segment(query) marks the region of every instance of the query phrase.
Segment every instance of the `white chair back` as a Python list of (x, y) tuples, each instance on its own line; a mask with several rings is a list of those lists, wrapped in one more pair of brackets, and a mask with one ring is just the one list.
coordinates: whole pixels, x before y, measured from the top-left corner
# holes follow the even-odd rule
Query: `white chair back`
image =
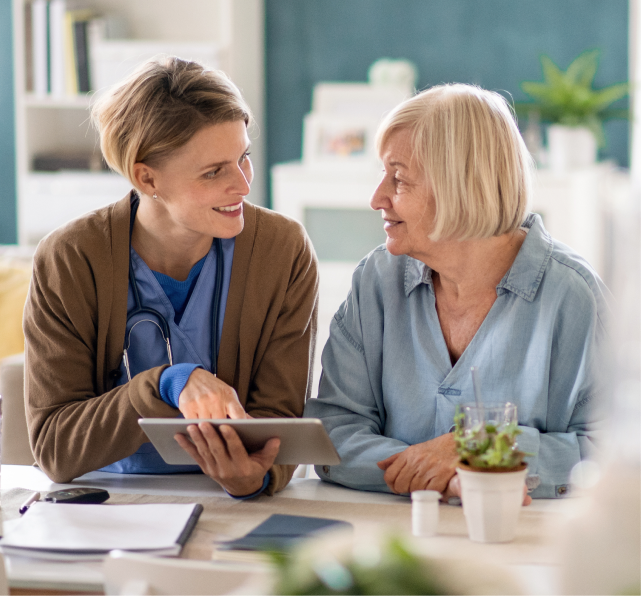
[(2, 398), (2, 440), (1, 444), (2, 464), (31, 465), (35, 462), (29, 442), (25, 410), (24, 387), (24, 354), (19, 354), (0, 360), (0, 394)]
[[(224, 564), (184, 559), (154, 557), (120, 551), (113, 551), (103, 564), (103, 572), (105, 584), (105, 594), (110, 595), (120, 595), (139, 596), (151, 594), (158, 595), (212, 595), (236, 593), (268, 594), (271, 583), (269, 573), (256, 567), (236, 564), (228, 566)], [(249, 591), (244, 593), (243, 584), (247, 585)]]
[(0, 596), (8, 596), (9, 594), (8, 582), (7, 580), (3, 556), (0, 553)]

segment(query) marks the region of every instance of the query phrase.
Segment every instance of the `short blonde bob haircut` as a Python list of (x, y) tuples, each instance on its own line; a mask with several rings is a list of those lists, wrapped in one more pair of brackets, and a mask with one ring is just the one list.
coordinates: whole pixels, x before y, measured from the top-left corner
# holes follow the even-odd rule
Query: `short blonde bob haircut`
[(107, 91), (92, 107), (92, 120), (100, 135), (100, 145), (105, 160), (111, 168), (125, 177), (135, 186), (134, 163), (141, 162), (156, 167), (175, 150), (183, 146), (202, 128), (209, 125), (243, 120), (248, 127), (252, 119), (251, 111), (238, 89), (222, 71), (211, 70), (198, 63), (171, 56), (154, 58), (142, 65), (123, 81)]
[(379, 156), (392, 135), (399, 130), (411, 130), (412, 158), (421, 170), (434, 196), (437, 211), (430, 240), (449, 239), (463, 240), (492, 237), (514, 232), (521, 226), (526, 216), (531, 195), (533, 161), (522, 139), (509, 106), (500, 94), (465, 84), (451, 84), (433, 87), (416, 95), (397, 106), (384, 120), (377, 133), (376, 144)]

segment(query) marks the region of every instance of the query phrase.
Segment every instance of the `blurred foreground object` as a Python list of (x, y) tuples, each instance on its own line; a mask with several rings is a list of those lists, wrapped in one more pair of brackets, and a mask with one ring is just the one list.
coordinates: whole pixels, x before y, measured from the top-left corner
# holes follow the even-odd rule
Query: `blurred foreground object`
[(277, 554), (273, 556), (277, 569), (277, 582), (273, 589), (276, 594), (498, 594), (517, 594), (521, 592), (507, 569), (486, 562), (482, 565), (472, 560), (459, 560), (440, 558), (428, 558), (418, 553), (418, 542), (410, 538), (373, 531), (359, 539), (350, 533), (330, 532), (305, 543), (287, 556)]
[(228, 567), (216, 566), (207, 561), (199, 561), (180, 558), (154, 557), (144, 554), (114, 550), (109, 555), (102, 565), (105, 593), (109, 595), (144, 595), (148, 594), (165, 595), (179, 594), (206, 595), (242, 593), (248, 594), (259, 593), (256, 588), (265, 584), (269, 579), (266, 573), (259, 569), (249, 569), (244, 566)]
[(518, 113), (536, 112), (543, 122), (549, 123), (548, 134), (548, 165), (551, 169), (561, 172), (569, 169), (588, 166), (595, 162), (597, 157), (597, 149), (605, 147), (606, 141), (603, 129), (603, 121), (613, 118), (628, 118), (628, 109), (610, 109), (611, 104), (627, 96), (629, 89), (628, 83), (620, 83), (601, 89), (593, 89), (593, 82), (598, 66), (600, 50), (596, 49), (584, 52), (571, 63), (565, 72), (560, 70), (548, 56), (544, 55), (540, 58), (543, 72), (544, 82), (525, 81), (521, 85), (522, 90), (536, 101), (517, 104), (516, 108)]
[(595, 462), (581, 462), (572, 473), (573, 489), (583, 498), (575, 513), (560, 530), (561, 594), (639, 594), (641, 590), (641, 307), (640, 275), (641, 271), (641, 215), (638, 195), (630, 194), (629, 201), (613, 212), (613, 250), (611, 288), (617, 302), (610, 326), (611, 346), (602, 363), (610, 411), (606, 412), (608, 423), (604, 434), (602, 456)]

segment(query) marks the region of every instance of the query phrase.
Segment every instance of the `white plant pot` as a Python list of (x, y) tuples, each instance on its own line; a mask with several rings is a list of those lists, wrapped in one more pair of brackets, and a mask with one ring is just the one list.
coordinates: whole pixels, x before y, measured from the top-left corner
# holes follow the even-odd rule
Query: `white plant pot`
[(508, 542), (514, 539), (519, 515), (523, 500), (523, 489), (527, 472), (527, 467), (513, 472), (484, 472), (458, 467), (457, 472), (460, 478), (462, 503), (470, 540), (477, 542)]
[(548, 166), (554, 171), (560, 173), (577, 168), (589, 167), (597, 161), (597, 141), (592, 131), (585, 127), (572, 127), (556, 124), (548, 127), (547, 131), (548, 149)]

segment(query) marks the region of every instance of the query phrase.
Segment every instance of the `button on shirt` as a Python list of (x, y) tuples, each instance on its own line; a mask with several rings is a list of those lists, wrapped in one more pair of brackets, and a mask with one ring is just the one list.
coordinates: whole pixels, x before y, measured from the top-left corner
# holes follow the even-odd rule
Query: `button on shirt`
[(589, 264), (569, 248), (551, 239), (538, 215), (530, 214), (523, 226), (528, 233), (514, 263), (496, 288), (497, 298), (478, 331), (456, 364), (452, 365), (436, 311), (431, 268), (408, 256), (394, 257), (382, 245), (367, 256), (355, 270), (350, 293), (332, 320), (329, 339), (322, 354), (323, 371), (317, 399), (308, 400), (304, 416), (321, 418), (342, 459), (341, 465), (315, 469), (322, 479), (359, 489), (390, 492), (376, 463), (415, 444), (449, 433), (457, 404), (474, 402), (470, 368), (477, 365), (485, 402), (515, 402), (520, 426), (519, 447), (532, 455), (527, 458), (530, 475), (539, 475), (541, 482), (531, 496), (549, 498), (565, 493), (557, 488), (567, 484), (570, 468), (591, 452), (599, 426), (597, 356), (603, 342), (608, 291)]

